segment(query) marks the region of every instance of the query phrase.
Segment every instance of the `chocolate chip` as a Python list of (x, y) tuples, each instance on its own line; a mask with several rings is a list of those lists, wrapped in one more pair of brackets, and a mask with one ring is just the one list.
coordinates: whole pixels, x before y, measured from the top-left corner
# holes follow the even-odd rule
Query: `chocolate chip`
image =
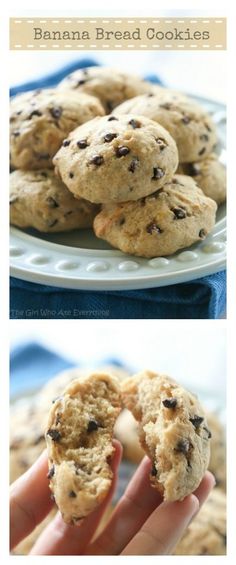
[(170, 103), (162, 103), (164, 104), (160, 104), (159, 107), (167, 110), (170, 110), (172, 106)]
[(65, 147), (66, 147), (70, 145), (71, 141), (72, 140), (64, 140), (62, 144), (64, 148)]
[(16, 137), (20, 136), (20, 131), (18, 130), (16, 130), (12, 132), (13, 136)]
[(174, 208), (175, 209), (172, 209), (173, 214), (174, 212), (174, 219), (182, 219), (186, 218), (186, 214), (187, 215), (185, 210), (181, 208)]
[(186, 168), (186, 174), (190, 175), (191, 176), (198, 176), (196, 175), (200, 174), (200, 169), (198, 165), (197, 164), (189, 163), (185, 166)]
[(147, 97), (153, 97), (155, 95), (153, 93), (149, 93), (148, 92)]
[(189, 418), (190, 421), (196, 429), (199, 428), (199, 427), (204, 420), (204, 418), (196, 415), (192, 418)]
[(199, 152), (198, 154), (201, 156), (202, 155), (205, 153), (206, 149), (204, 146)]
[(62, 436), (61, 435), (59, 431), (55, 429), (50, 429), (47, 431), (47, 435), (49, 435), (53, 441), (58, 442), (59, 442)]
[(114, 102), (110, 100), (107, 100), (106, 102), (106, 106), (109, 114), (110, 113), (111, 113), (114, 108)]
[(205, 238), (207, 234), (206, 233), (204, 229), (201, 229), (199, 232), (199, 237), (203, 239)]
[(158, 167), (154, 167), (153, 170), (153, 177), (152, 175), (151, 180), (157, 180), (161, 178), (165, 175), (165, 173), (162, 169)]
[(208, 142), (206, 141), (209, 141), (209, 136), (207, 134), (203, 134), (201, 135), (200, 136), (200, 140)]
[(51, 228), (55, 226), (58, 222), (58, 220), (56, 219), (53, 221), (48, 223), (48, 227)]
[(141, 127), (141, 123), (138, 120), (132, 119), (127, 123), (132, 126), (133, 129), (136, 129)]
[(169, 409), (169, 408), (171, 409), (176, 408), (177, 404), (177, 399), (172, 397), (173, 398), (168, 398), (163, 400), (162, 403), (165, 407)]
[(155, 140), (156, 142), (160, 147), (160, 151), (163, 151), (167, 145), (166, 144), (164, 140), (165, 139), (160, 138), (156, 138)]
[(86, 139), (82, 139), (78, 141), (77, 142), (77, 146), (81, 149), (85, 149), (89, 145)]
[(69, 178), (73, 179), (72, 178), (74, 177), (74, 173), (73, 172), (69, 172)]
[(47, 478), (50, 479), (54, 476), (55, 472), (55, 467), (53, 464), (52, 466), (49, 470), (47, 474)]
[(191, 445), (188, 439), (181, 439), (183, 440), (179, 440), (175, 448), (175, 451), (185, 454), (187, 454), (188, 453), (191, 446)]
[(72, 489), (68, 494), (69, 497), (71, 498), (75, 498), (78, 496), (76, 494)]
[(139, 161), (138, 158), (134, 158), (131, 162), (128, 168), (128, 171), (132, 172), (133, 173), (134, 173), (137, 167), (138, 161)]
[(126, 146), (121, 146), (116, 149), (116, 156), (119, 158), (123, 156), (126, 156), (130, 151), (130, 149)]
[(54, 108), (50, 108), (49, 111), (53, 118), (58, 119), (61, 117), (62, 112), (62, 108), (60, 107), (52, 107)]
[(33, 110), (29, 116), (28, 115), (28, 119), (32, 119), (33, 116), (37, 116), (38, 117), (42, 116), (42, 113), (38, 110)]
[(212, 433), (211, 432), (207, 427), (203, 427), (203, 429), (207, 432), (208, 438), (209, 440), (212, 436)]
[(43, 178), (48, 178), (48, 175), (46, 171), (42, 171), (41, 174), (41, 176), (45, 177)]
[(121, 217), (118, 222), (119, 226), (123, 226), (124, 225), (126, 220), (125, 219), (124, 217)]
[(151, 470), (151, 476), (156, 476), (157, 474), (157, 470), (153, 464), (153, 466)]
[(108, 119), (108, 121), (115, 121), (113, 120), (117, 121), (119, 121), (117, 120), (119, 119), (114, 116), (110, 116)]
[(212, 130), (208, 124), (206, 123), (204, 124), (207, 130), (207, 131), (211, 132)]
[(82, 85), (86, 83), (86, 80), (82, 79), (81, 78), (78, 82), (77, 80), (76, 86), (78, 86)]
[(90, 433), (97, 430), (99, 426), (97, 422), (94, 420), (90, 420), (87, 427), (87, 432)]
[(153, 222), (154, 223), (150, 223), (146, 228), (146, 231), (150, 234), (152, 235), (154, 233), (159, 234), (163, 233), (163, 229), (162, 231), (161, 229), (158, 225)]
[(104, 159), (102, 155), (96, 155), (90, 160), (90, 164), (93, 164), (97, 166), (100, 166), (104, 163)]
[(22, 114), (22, 110), (20, 110), (16, 112), (16, 115), (21, 115)]
[(181, 120), (185, 125), (186, 123), (186, 125), (190, 123), (191, 119), (187, 116), (184, 116)]
[(118, 134), (114, 133), (108, 133), (104, 136), (103, 140), (104, 138), (104, 142), (108, 142), (106, 143), (110, 142), (117, 137)]
[(55, 199), (53, 197), (49, 196), (46, 200), (47, 204), (48, 204), (49, 208), (55, 208), (59, 207), (59, 205)]

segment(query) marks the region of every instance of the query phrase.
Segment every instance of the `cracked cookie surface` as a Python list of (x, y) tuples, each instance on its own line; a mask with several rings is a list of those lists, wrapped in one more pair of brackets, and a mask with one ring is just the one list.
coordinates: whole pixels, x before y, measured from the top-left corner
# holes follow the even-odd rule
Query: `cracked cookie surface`
[(139, 423), (139, 437), (142, 446), (151, 459), (152, 463), (152, 470), (150, 476), (151, 484), (161, 492), (165, 501), (171, 501), (182, 500), (198, 487), (208, 466), (210, 454), (210, 440), (211, 434), (206, 421), (205, 414), (197, 398), (170, 378), (150, 371), (144, 371), (127, 380), (122, 383), (122, 395), (124, 404), (132, 413)]
[(97, 237), (105, 240), (115, 247), (126, 253), (148, 258), (168, 255), (172, 254), (178, 250), (189, 246), (204, 239), (214, 226), (217, 206), (213, 200), (206, 197), (191, 177), (176, 174), (171, 181), (165, 184), (163, 188), (150, 195), (135, 202), (127, 202), (115, 204), (104, 204), (100, 213), (94, 219), (94, 230)]
[(102, 501), (108, 492), (111, 485), (113, 475), (110, 465), (110, 461), (114, 451), (112, 443), (113, 427), (120, 410), (121, 401), (119, 384), (116, 378), (108, 374), (94, 373), (89, 376), (72, 381), (66, 388), (60, 398), (56, 399), (50, 411), (46, 435), (49, 459), (49, 470), (48, 477), (55, 500), (65, 522), (73, 524), (93, 511)]
[(75, 198), (60, 179), (55, 176), (53, 171), (49, 170), (33, 171), (25, 171), (17, 170), (10, 174), (10, 220), (12, 224), (22, 228), (32, 227), (42, 232), (57, 232), (92, 227), (94, 216), (99, 212), (99, 207), (81, 198)]
[(65, 92), (55, 89), (42, 89), (19, 94), (12, 98), (10, 104), (10, 139), (11, 165), (13, 169), (33, 169), (52, 168), (52, 159), (64, 140), (68, 133), (81, 124), (95, 117), (104, 115), (103, 107), (97, 98), (81, 93)]
[(95, 203), (134, 200), (151, 193), (170, 180), (178, 165), (178, 157), (176, 145), (174, 141), (166, 130), (154, 122), (146, 118), (131, 115), (118, 117), (108, 116), (101, 118), (96, 118), (74, 130), (68, 137), (68, 146), (62, 146), (53, 160), (57, 172), (71, 192)]

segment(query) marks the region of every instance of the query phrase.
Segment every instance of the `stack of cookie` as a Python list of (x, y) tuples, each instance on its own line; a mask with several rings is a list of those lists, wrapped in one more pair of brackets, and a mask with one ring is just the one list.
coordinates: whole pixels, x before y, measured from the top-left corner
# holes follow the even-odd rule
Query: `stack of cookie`
[[(97, 204), (92, 203), (70, 192), (67, 187), (54, 173), (52, 160), (61, 145), (66, 146), (66, 138), (70, 131), (90, 120), (98, 116), (103, 116), (115, 106), (111, 99), (113, 94), (114, 100), (118, 104), (129, 98), (145, 92), (150, 89), (150, 84), (134, 76), (94, 67), (89, 70), (79, 71), (71, 77), (67, 77), (65, 84), (69, 83), (71, 87), (69, 90), (63, 87), (63, 82), (58, 88), (37, 90), (17, 95), (11, 100), (10, 113), (10, 147), (11, 153), (10, 160), (12, 173), (10, 177), (10, 219), (12, 224), (22, 228), (32, 227), (41, 232), (57, 232), (92, 227), (93, 220), (100, 208)], [(86, 88), (84, 77), (93, 74), (94, 78)], [(73, 89), (73, 79), (79, 88)]]
[(56, 89), (18, 95), (12, 102), (11, 125), (11, 138), (12, 168), (17, 169), (11, 176), (11, 222), (20, 227), (34, 227), (41, 231), (62, 231), (93, 225), (96, 236), (103, 239), (124, 252), (144, 257), (152, 257), (171, 254), (204, 239), (214, 226), (217, 206), (224, 201), (226, 189), (225, 170), (214, 153), (217, 141), (216, 128), (209, 115), (198, 105), (182, 94), (152, 84), (135, 77), (106, 68), (93, 67), (77, 71), (63, 80)]

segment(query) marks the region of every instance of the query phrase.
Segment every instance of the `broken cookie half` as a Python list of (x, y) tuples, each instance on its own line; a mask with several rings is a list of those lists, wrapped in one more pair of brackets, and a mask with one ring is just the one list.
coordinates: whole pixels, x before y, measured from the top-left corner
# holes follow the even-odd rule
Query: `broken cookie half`
[(53, 496), (65, 522), (72, 525), (86, 516), (100, 504), (107, 494), (110, 488), (113, 476), (110, 464), (114, 449), (112, 444), (113, 428), (121, 407), (121, 399), (119, 383), (115, 377), (108, 374), (94, 373), (88, 376), (73, 380), (65, 389), (61, 397), (55, 400), (50, 411), (46, 435), (49, 458), (49, 471), (48, 476)]
[(183, 499), (197, 488), (201, 481), (208, 466), (210, 454), (210, 441), (211, 434), (208, 428), (204, 412), (196, 396), (186, 390), (169, 377), (148, 371), (145, 371), (125, 380), (122, 384), (123, 403), (133, 414), (139, 424), (139, 438), (142, 446), (152, 461), (152, 469), (150, 477), (152, 486), (160, 491), (165, 501), (174, 501)]

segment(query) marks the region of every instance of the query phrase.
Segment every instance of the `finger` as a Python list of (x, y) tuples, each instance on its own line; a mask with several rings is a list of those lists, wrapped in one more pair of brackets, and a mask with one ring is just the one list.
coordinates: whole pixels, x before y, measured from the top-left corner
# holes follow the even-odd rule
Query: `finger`
[(10, 547), (12, 548), (16, 545), (34, 529), (39, 522), (41, 522), (53, 506), (53, 502), (50, 495), (47, 476), (48, 468), (46, 449), (29, 470), (13, 483), (10, 490)]
[(211, 472), (207, 471), (206, 472), (199, 486), (194, 492), (193, 494), (198, 498), (199, 502), (199, 509), (200, 509), (208, 497), (211, 491), (214, 487), (216, 483), (214, 475)]
[(156, 507), (162, 502), (162, 498), (158, 491), (151, 487), (149, 476), (151, 468), (151, 462), (148, 457), (144, 457), (142, 461), (130, 482), (124, 494), (116, 507), (106, 528), (102, 533), (89, 548), (89, 554), (95, 555), (98, 554), (107, 555), (120, 554), (123, 549), (133, 537)]
[(172, 549), (177, 543), (182, 536), (184, 531), (199, 508), (199, 502), (197, 497), (193, 494), (186, 497), (183, 501), (179, 501), (170, 503), (162, 503), (151, 515), (143, 525), (139, 532), (138, 532), (126, 547), (121, 555), (163, 555), (170, 554)]
[(122, 554), (126, 555), (154, 555), (161, 555), (170, 554), (183, 534), (185, 529), (189, 524), (204, 503), (215, 484), (215, 480), (213, 475), (207, 471), (199, 486), (194, 493), (190, 495), (180, 502), (169, 503), (163, 502), (153, 513), (142, 527), (140, 531), (127, 546)]
[(77, 525), (73, 526), (65, 524), (59, 512), (55, 518), (47, 527), (41, 535), (32, 549), (30, 554), (37, 555), (79, 555), (83, 553), (92, 538), (103, 515), (107, 507), (113, 496), (116, 487), (118, 475), (118, 469), (122, 455), (122, 445), (115, 439), (113, 443), (115, 450), (111, 463), (111, 468), (113, 472), (113, 479), (111, 487), (106, 497), (97, 510), (96, 510), (83, 520)]

